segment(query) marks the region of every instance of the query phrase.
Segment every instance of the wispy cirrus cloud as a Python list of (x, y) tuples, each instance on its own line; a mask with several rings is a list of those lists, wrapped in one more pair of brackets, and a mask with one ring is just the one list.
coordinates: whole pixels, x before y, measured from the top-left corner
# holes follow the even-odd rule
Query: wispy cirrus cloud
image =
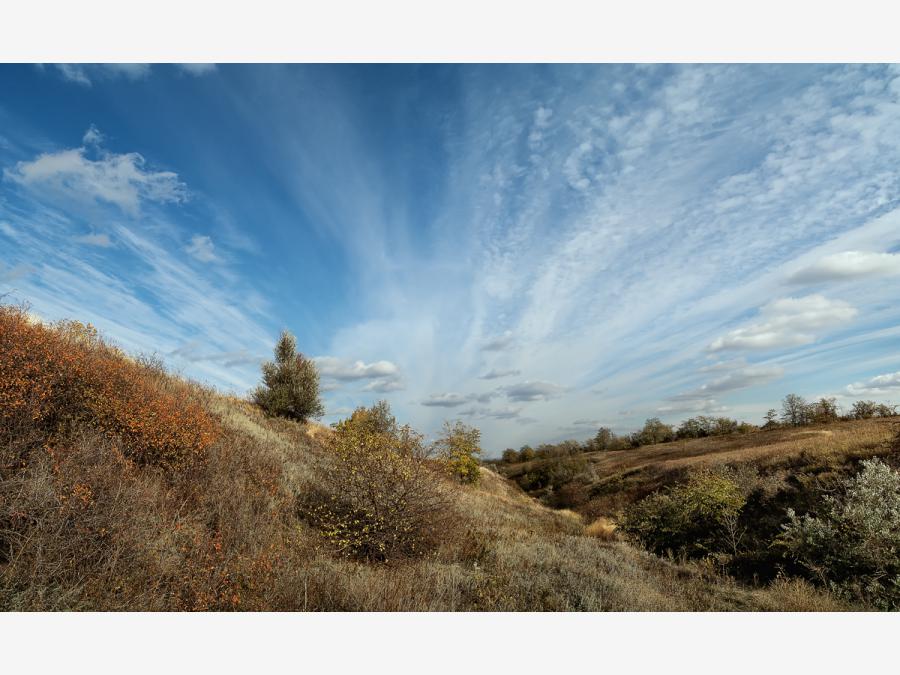
[[(288, 322), (312, 354), (350, 355), (366, 365), (389, 360), (404, 375), (324, 381), (331, 410), (389, 398), (398, 416), (430, 433), (449, 415), (471, 410), (489, 449), (556, 438), (565, 420), (615, 420), (616, 431), (633, 429), (647, 417), (721, 412), (753, 420), (785, 391), (839, 391), (868, 373), (889, 371), (900, 318), (892, 259), (900, 250), (900, 117), (900, 70), (893, 66), (643, 65), (512, 67), (367, 67), (324, 67), (223, 65), (180, 105), (165, 110), (158, 154), (145, 142), (118, 148), (145, 153), (142, 175), (178, 170), (177, 181), (191, 183), (191, 202), (154, 199), (138, 177), (131, 184), (136, 211), (99, 196), (89, 183), (82, 199), (111, 217), (87, 220), (62, 204), (50, 183), (3, 181), (0, 217), (19, 238), (0, 253), (8, 269), (28, 263), (38, 270), (16, 281), (55, 311), (72, 314), (86, 305), (136, 344), (120, 317), (127, 316), (168, 350), (208, 329), (216, 336), (214, 353), (270, 352), (274, 328)], [(94, 86), (75, 92), (86, 98), (115, 86), (123, 98), (149, 96), (148, 87), (183, 96), (185, 74), (172, 66), (153, 66), (152, 81), (83, 71)], [(8, 172), (66, 144), (27, 142), (4, 125), (1, 159)], [(221, 264), (199, 266), (184, 247), (197, 232), (210, 237)], [(560, 389), (483, 389), (503, 374), (514, 388), (522, 376)], [(187, 372), (227, 379), (221, 361), (184, 362)], [(73, 243), (85, 231), (108, 234), (115, 246), (105, 250)], [(83, 140), (83, 159), (102, 163), (107, 138)], [(215, 132), (198, 122), (212, 106), (217, 110)], [(114, 225), (121, 214), (125, 229), (149, 245), (140, 248)], [(209, 199), (224, 216), (191, 212)], [(360, 91), (361, 80), (381, 87), (377, 100)], [(27, 194), (46, 208), (39, 214), (17, 200)], [(829, 284), (815, 300), (799, 284)], [(243, 321), (236, 335), (222, 336), (221, 324)], [(48, 234), (46, 244), (32, 237), (38, 222)], [(189, 294), (183, 309), (173, 299), (181, 287)], [(108, 295), (90, 294), (89, 284), (112, 288)], [(223, 311), (217, 323), (198, 304)], [(190, 280), (199, 279), (201, 298), (191, 294)], [(257, 373), (247, 367), (239, 379), (250, 382)], [(250, 233), (259, 246), (238, 247)], [(219, 142), (226, 129), (234, 143)], [(385, 108), (394, 99), (410, 105)]]

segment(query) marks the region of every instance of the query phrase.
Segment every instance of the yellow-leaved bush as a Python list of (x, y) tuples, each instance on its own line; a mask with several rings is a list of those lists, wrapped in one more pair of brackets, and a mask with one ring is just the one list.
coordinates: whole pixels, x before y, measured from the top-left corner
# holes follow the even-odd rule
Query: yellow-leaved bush
[(459, 528), (459, 517), (454, 508), (453, 487), (444, 477), (441, 463), (430, 459), (421, 436), (409, 427), (373, 422), (382, 418), (375, 409), (360, 408), (349, 418), (337, 424), (335, 433), (329, 443), (329, 462), (320, 479), (299, 501), (300, 515), (319, 528), (324, 538), (338, 555), (371, 562), (379, 562), (427, 555), (435, 551), (443, 541), (453, 537)]

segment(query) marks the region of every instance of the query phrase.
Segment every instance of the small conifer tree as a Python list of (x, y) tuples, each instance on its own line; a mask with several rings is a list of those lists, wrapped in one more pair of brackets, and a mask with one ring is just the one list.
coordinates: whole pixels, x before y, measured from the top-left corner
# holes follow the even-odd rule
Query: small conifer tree
[(252, 393), (253, 401), (269, 414), (304, 422), (311, 418), (321, 417), (324, 413), (324, 407), (319, 397), (319, 375), (315, 363), (296, 351), (296, 339), (290, 332), (283, 331), (275, 348), (275, 362), (265, 362), (262, 367), (263, 383)]

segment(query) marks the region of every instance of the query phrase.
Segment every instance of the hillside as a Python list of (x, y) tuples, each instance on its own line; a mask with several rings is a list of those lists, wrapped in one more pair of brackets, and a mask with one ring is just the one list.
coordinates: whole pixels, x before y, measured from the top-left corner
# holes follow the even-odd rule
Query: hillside
[[(446, 513), (454, 516), (431, 547), (379, 560), (353, 557), (307, 514), (310, 499), (336, 500), (333, 478), (342, 458), (337, 430), (265, 416), (255, 405), (173, 377), (154, 359), (134, 359), (105, 344), (89, 327), (71, 321), (53, 327), (31, 322), (21, 310), (3, 306), (0, 315), (0, 607), (5, 610), (827, 610), (846, 606), (799, 579), (749, 587), (717, 574), (707, 566), (662, 559), (611, 537), (593, 537), (580, 513), (550, 509), (524, 494), (515, 484), (482, 466), (478, 485), (459, 485), (428, 468), (420, 488), (445, 497)], [(592, 463), (622, 472), (653, 463), (649, 454), (640, 459), (589, 458)]]
[(900, 417), (857, 420), (842, 420), (830, 424), (765, 430), (752, 433), (674, 441), (621, 450), (588, 452), (568, 457), (561, 457), (495, 465), (501, 474), (523, 486), (530, 494), (549, 503), (574, 509), (588, 517), (614, 517), (626, 506), (661, 488), (684, 480), (690, 472), (705, 468), (728, 466), (752, 469), (784, 485), (797, 481), (799, 476), (823, 476), (852, 468), (860, 459), (894, 454), (893, 440), (900, 426)]

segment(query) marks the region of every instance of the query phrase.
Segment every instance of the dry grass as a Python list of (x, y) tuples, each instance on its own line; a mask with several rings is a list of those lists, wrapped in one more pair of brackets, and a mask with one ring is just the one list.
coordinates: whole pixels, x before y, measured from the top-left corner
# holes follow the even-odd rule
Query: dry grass
[[(873, 456), (891, 452), (890, 443), (900, 424), (900, 418), (880, 418), (876, 419), (843, 421), (821, 426), (763, 431), (749, 434), (686, 440), (625, 450), (588, 453), (580, 457), (588, 461), (587, 467), (567, 486), (558, 491), (582, 496), (571, 505), (589, 518), (614, 517), (626, 506), (665, 486), (684, 480), (691, 471), (725, 465), (754, 468), (765, 476), (779, 476), (783, 479), (798, 471), (817, 473)], [(530, 462), (499, 466), (504, 475), (514, 480), (540, 467), (541, 463), (556, 460), (534, 460)]]
[(585, 527), (585, 535), (591, 537), (604, 541), (614, 541), (618, 539), (617, 526), (612, 520), (604, 517), (599, 517)]
[[(217, 435), (204, 446), (202, 463), (164, 465), (136, 461), (134, 436), (106, 425), (89, 409), (67, 425), (43, 423), (60, 411), (34, 397), (36, 389), (23, 385), (14, 366), (0, 372), (0, 388), (22, 395), (47, 416), (6, 422), (3, 450), (16, 456), (0, 476), (0, 608), (11, 610), (362, 610), (374, 611), (533, 610), (826, 610), (843, 608), (808, 585), (782, 581), (771, 588), (748, 588), (717, 576), (707, 568), (660, 559), (618, 541), (610, 522), (596, 519), (586, 527), (581, 515), (570, 511), (552, 511), (525, 495), (510, 481), (482, 466), (478, 486), (454, 485), (451, 498), (466, 527), (423, 557), (373, 565), (336, 556), (317, 530), (296, 516), (298, 499), (320, 487), (334, 460), (329, 448), (332, 429), (269, 418), (247, 402), (199, 390), (148, 365), (120, 357), (120, 366), (145, 383), (149, 397), (185, 391), (215, 426)], [(590, 458), (601, 469), (609, 461), (621, 472), (640, 467), (643, 459), (611, 456)], [(836, 428), (816, 441), (859, 446), (859, 437)], [(0, 340), (0, 358), (10, 365), (18, 343)], [(880, 427), (874, 427), (863, 444), (880, 442)], [(52, 347), (54, 335), (41, 333)]]

